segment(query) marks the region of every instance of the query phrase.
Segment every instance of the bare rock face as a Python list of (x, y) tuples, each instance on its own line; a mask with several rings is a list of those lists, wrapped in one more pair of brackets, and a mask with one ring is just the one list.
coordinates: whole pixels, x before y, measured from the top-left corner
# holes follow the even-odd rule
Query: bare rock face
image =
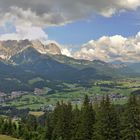
[(58, 45), (54, 43), (50, 43), (46, 45), (43, 45), (40, 41), (36, 40), (37, 41), (32, 41), (33, 48), (34, 48), (39, 52), (42, 54), (53, 54), (51, 55), (61, 54), (61, 50)]
[(10, 59), (10, 57), (21, 52), (29, 47), (32, 47), (40, 53), (43, 54), (53, 54), (51, 55), (61, 54), (61, 50), (58, 45), (54, 43), (50, 43), (46, 45), (42, 44), (39, 40), (32, 41), (26, 40), (22, 40), (18, 41), (14, 40), (10, 40), (6, 41), (0, 41), (0, 58), (3, 59)]
[(61, 52), (61, 50), (55, 43), (51, 43), (45, 46), (45, 48), (46, 52), (54, 55), (59, 54), (60, 56)]
[(0, 57), (4, 59), (8, 59), (12, 56), (22, 51), (26, 48), (32, 45), (31, 44), (28, 40), (15, 41), (17, 40), (9, 40), (7, 41), (1, 41), (0, 44)]
[(46, 54), (44, 47), (44, 46), (39, 40), (35, 40), (33, 41), (32, 42), (32, 47), (40, 53), (42, 54)]

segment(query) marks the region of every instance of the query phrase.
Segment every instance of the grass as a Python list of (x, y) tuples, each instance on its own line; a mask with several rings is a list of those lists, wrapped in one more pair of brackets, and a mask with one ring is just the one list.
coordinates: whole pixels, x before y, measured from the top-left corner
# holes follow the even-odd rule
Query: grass
[(27, 82), (31, 85), (35, 83), (41, 81), (45, 81), (39, 77), (32, 79)]
[(43, 115), (45, 113), (41, 111), (31, 111), (28, 113), (37, 117), (39, 117)]
[(18, 140), (20, 139), (13, 138), (9, 136), (4, 135), (0, 135), (0, 140)]

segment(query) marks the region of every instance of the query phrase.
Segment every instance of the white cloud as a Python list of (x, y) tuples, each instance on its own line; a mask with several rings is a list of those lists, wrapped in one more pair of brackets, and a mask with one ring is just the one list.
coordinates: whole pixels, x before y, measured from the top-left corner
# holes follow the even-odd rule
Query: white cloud
[(85, 59), (90, 60), (99, 59), (105, 61), (113, 61), (117, 60), (124, 61), (140, 61), (140, 32), (134, 37), (126, 38), (120, 35), (113, 36), (109, 37), (110, 36), (104, 36), (97, 40), (96, 41), (94, 40), (89, 41), (88, 43), (83, 45), (81, 49), (73, 54), (74, 57), (78, 59)]
[(35, 40), (46, 41), (48, 39), (48, 35), (41, 29), (43, 28), (37, 27), (22, 27), (20, 26), (16, 28), (16, 32), (14, 33), (8, 33), (0, 35), (0, 39), (1, 41), (6, 40), (22, 40), (26, 39), (31, 40)]
[(6, 22), (8, 20), (13, 21), (16, 25), (37, 26), (41, 26), (39, 27), (46, 26), (57, 25), (61, 25), (77, 20), (86, 18), (92, 14), (96, 13), (104, 16), (109, 17), (115, 14), (120, 11), (124, 10), (136, 10), (140, 5), (140, 0), (46, 0), (17, 0), (0, 0), (0, 23), (2, 24)]
[(72, 53), (69, 49), (62, 47), (61, 48), (61, 52), (64, 56), (65, 55), (69, 57), (72, 57)]

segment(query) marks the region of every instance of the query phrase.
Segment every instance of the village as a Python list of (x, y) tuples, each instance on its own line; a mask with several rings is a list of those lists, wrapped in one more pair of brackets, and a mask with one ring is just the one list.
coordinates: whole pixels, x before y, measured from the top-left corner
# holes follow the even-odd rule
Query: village
[[(9, 94), (7, 94), (3, 92), (0, 91), (0, 103), (13, 100), (18, 98), (24, 95), (26, 95), (30, 93), (26, 91), (13, 91)], [(112, 101), (121, 100), (119, 99), (124, 99), (124, 100), (128, 98), (126, 96), (119, 93), (111, 93), (110, 95), (109, 93), (109, 97)], [(33, 92), (31, 93), (37, 96), (40, 96), (44, 94), (44, 91), (41, 89), (35, 88)], [(92, 97), (90, 97), (91, 102), (94, 102), (96, 100), (100, 100), (104, 97), (103, 96), (102, 94), (97, 94)], [(73, 99), (72, 102), (74, 104), (80, 104), (82, 100), (83, 99), (78, 98), (77, 99)]]
[[(37, 97), (35, 96), (39, 97), (43, 96), (44, 98), (44, 91), (43, 89), (35, 88), (34, 91), (29, 93), (30, 92), (24, 91), (13, 91), (9, 94), (3, 93), (5, 92), (0, 92), (0, 102), (1, 104), (16, 100), (16, 99), (20, 98), (25, 95), (29, 95), (29, 94), (34, 96)], [(119, 93), (110, 93), (112, 94), (108, 94), (108, 95), (111, 100), (112, 101), (116, 102), (117, 101), (124, 100), (124, 102), (127, 98), (128, 97), (124, 95)], [(55, 106), (55, 104), (47, 103), (49, 104), (42, 104), (39, 110), (43, 111), (46, 112), (44, 111), (49, 111), (54, 110)], [(102, 100), (103, 96), (103, 94), (95, 94), (89, 97), (90, 101), (90, 102), (94, 103), (94, 102)], [(78, 97), (80, 98), (75, 98), (70, 100), (73, 106), (74, 105), (81, 105), (83, 101), (83, 98)], [(46, 97), (49, 98), (49, 97), (50, 96)], [(45, 96), (47, 96), (46, 94)]]
[[(28, 95), (29, 93), (30, 92), (24, 91), (13, 91), (9, 94), (7, 94), (3, 92), (0, 91), (0, 103), (1, 103), (14, 100), (15, 99), (19, 98), (24, 95)], [(43, 90), (41, 89), (35, 88), (33, 92), (30, 93), (33, 94), (39, 96), (43, 94)]]

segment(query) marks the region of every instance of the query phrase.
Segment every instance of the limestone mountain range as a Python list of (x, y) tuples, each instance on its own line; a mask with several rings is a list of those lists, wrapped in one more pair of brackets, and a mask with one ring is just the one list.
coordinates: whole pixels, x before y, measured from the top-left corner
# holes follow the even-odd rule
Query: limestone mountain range
[(14, 40), (8, 40), (6, 41), (0, 41), (0, 58), (3, 59), (9, 59), (13, 56), (27, 49), (28, 48), (33, 48), (37, 51), (42, 54), (48, 54), (57, 55), (55, 54), (59, 55), (61, 54), (61, 50), (58, 46), (58, 45), (54, 43), (50, 43), (46, 45), (45, 45), (38, 40), (31, 41), (27, 40), (22, 40), (18, 41)]

